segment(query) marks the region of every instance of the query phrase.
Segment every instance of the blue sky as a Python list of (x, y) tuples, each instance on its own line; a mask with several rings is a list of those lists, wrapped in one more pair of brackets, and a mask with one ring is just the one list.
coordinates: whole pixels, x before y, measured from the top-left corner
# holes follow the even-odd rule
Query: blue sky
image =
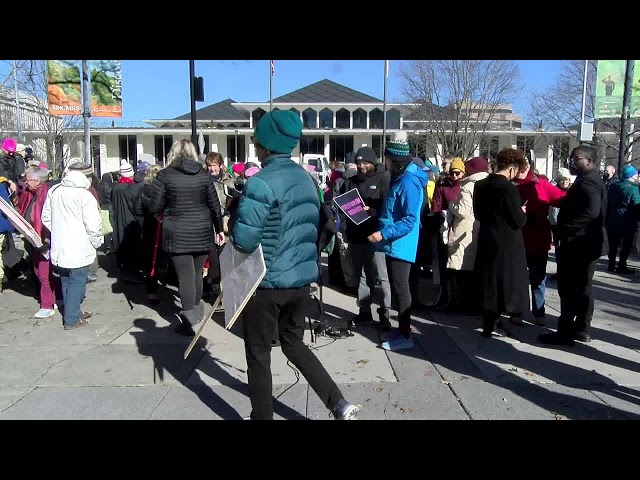
[[(189, 83), (189, 60), (124, 60), (122, 64), (123, 86), (123, 118), (115, 120), (119, 124), (154, 119), (172, 118), (190, 112)], [(326, 78), (367, 94), (383, 99), (384, 82), (384, 60), (276, 60), (273, 87), (274, 98)], [(195, 60), (195, 74), (204, 78), (205, 101), (196, 103), (197, 109), (228, 98), (238, 101), (269, 101), (269, 60)], [(516, 113), (523, 114), (529, 92), (541, 90), (554, 81), (561, 68), (563, 60), (518, 60), (525, 89), (524, 95), (513, 105)], [(387, 91), (387, 101), (401, 101), (398, 73), (401, 60), (391, 60)], [(6, 74), (4, 64), (0, 73)]]

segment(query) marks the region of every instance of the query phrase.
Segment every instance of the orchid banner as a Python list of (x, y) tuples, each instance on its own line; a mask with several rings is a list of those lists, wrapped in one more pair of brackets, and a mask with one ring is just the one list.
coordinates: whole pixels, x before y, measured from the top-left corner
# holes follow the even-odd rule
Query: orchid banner
[(47, 75), (48, 107), (49, 114), (54, 115), (80, 115), (82, 101), (80, 67), (81, 61), (77, 60), (47, 60)]

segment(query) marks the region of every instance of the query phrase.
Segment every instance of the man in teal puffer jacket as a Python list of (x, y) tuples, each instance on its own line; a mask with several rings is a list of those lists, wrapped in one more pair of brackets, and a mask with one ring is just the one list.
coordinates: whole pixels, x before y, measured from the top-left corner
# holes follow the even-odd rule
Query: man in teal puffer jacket
[(266, 113), (257, 124), (252, 138), (262, 169), (248, 180), (243, 189), (231, 235), (231, 243), (242, 252), (253, 252), (262, 244), (267, 273), (243, 312), (243, 327), (248, 380), (252, 410), (250, 419), (273, 420), (272, 380), (270, 363), (273, 335), (277, 328), (283, 353), (303, 375), (336, 419), (355, 419), (359, 407), (346, 401), (340, 390), (317, 358), (303, 342), (305, 320), (311, 300), (310, 284), (318, 280), (318, 253), (317, 246), (320, 200), (316, 184), (305, 169), (290, 158), (301, 136), (302, 124), (299, 116), (291, 111), (276, 111)]
[[(627, 260), (631, 251), (635, 234), (638, 229), (638, 222), (640, 218), (640, 191), (638, 187), (638, 172), (632, 165), (625, 165), (620, 172), (620, 180), (610, 185), (608, 192), (608, 206), (606, 218), (606, 226), (609, 247), (608, 258), (608, 271), (624, 274), (632, 274), (636, 272), (627, 266)], [(616, 266), (616, 258), (618, 249), (621, 244), (618, 266)]]

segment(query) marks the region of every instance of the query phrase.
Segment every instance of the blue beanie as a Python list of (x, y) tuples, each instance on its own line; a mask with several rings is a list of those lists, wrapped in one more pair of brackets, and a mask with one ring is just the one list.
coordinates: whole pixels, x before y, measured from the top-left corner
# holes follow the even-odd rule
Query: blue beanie
[(261, 118), (255, 128), (254, 139), (267, 150), (273, 153), (284, 154), (291, 154), (293, 150), (297, 145), (301, 137), (302, 129), (302, 124), (299, 115), (289, 110), (275, 110), (277, 111), (268, 112)]
[(633, 177), (638, 174), (638, 170), (636, 169), (631, 165), (627, 165), (622, 168), (621, 173), (621, 177), (623, 180), (627, 180)]

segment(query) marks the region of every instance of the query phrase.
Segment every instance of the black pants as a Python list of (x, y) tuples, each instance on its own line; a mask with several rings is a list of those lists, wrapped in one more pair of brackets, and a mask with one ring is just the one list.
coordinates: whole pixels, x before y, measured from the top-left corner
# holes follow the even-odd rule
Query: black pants
[(396, 306), (398, 313), (399, 329), (399, 333), (408, 338), (411, 334), (411, 312), (412, 298), (409, 284), (410, 270), (413, 263), (387, 256), (386, 259), (388, 273), (392, 296), (392, 305)]
[(208, 255), (209, 265), (207, 276), (207, 281), (211, 286), (215, 285), (219, 285), (221, 282), (221, 274), (219, 256), (223, 249), (225, 245), (219, 246), (216, 243)]
[(608, 255), (609, 263), (609, 269), (611, 270), (615, 268), (618, 248), (621, 246), (618, 265), (619, 268), (623, 268), (627, 267), (627, 261), (632, 249), (633, 239), (635, 234), (633, 233), (626, 235), (622, 235), (608, 231), (607, 232), (609, 247)]
[(175, 269), (178, 279), (178, 289), (181, 300), (182, 310), (187, 311), (193, 310), (195, 306), (199, 304), (202, 297), (203, 285), (203, 270), (208, 254), (209, 253), (195, 253), (193, 254), (172, 254), (171, 259)]
[(558, 293), (560, 297), (561, 313), (558, 322), (558, 333), (572, 338), (574, 333), (589, 333), (594, 309), (594, 300), (592, 292), (592, 283), (597, 263), (597, 259), (592, 260), (593, 255), (589, 255), (580, 248), (576, 248), (572, 245), (563, 243), (556, 251), (556, 256), (558, 280)]
[(327, 408), (334, 410), (340, 400), (344, 399), (340, 390), (321, 363), (303, 341), (307, 312), (311, 306), (310, 287), (276, 290), (258, 289), (253, 297), (248, 302), (243, 312), (243, 326), (249, 390), (252, 409), (251, 418), (257, 420), (273, 420), (271, 360), (272, 342), (275, 328), (279, 331), (279, 337), (283, 353), (303, 375)]

